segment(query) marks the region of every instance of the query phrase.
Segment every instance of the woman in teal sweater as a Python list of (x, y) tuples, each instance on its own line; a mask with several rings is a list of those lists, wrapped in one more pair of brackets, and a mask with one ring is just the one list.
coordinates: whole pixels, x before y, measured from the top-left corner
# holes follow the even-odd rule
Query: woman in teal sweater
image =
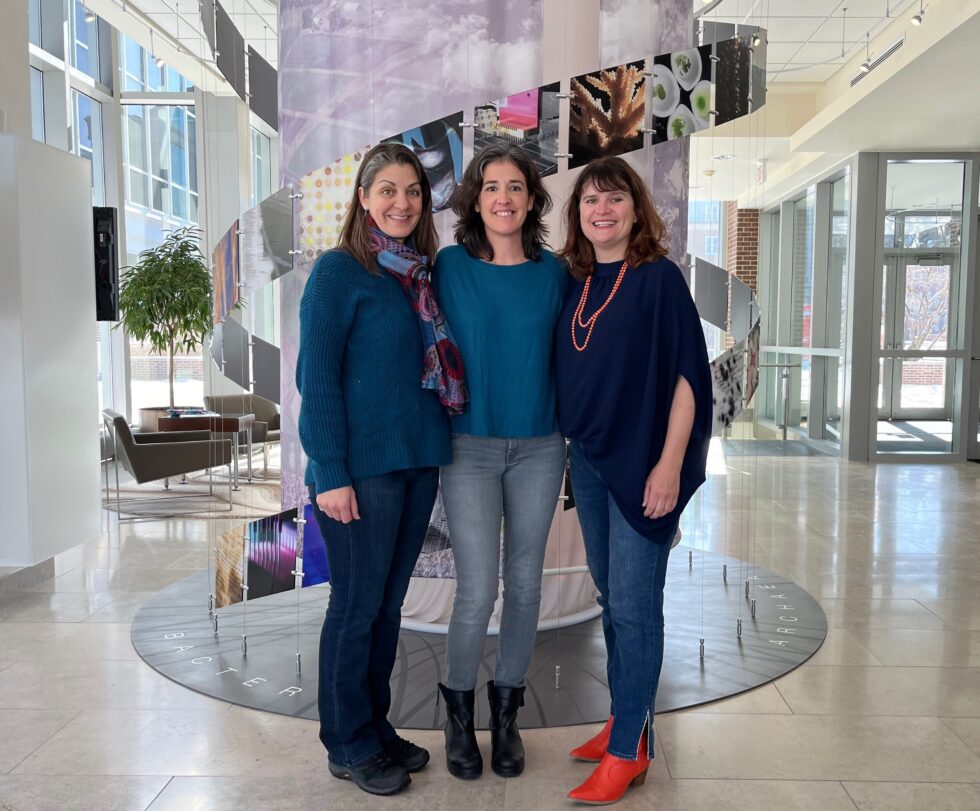
[(355, 196), (344, 223), (338, 249), (327, 252), (317, 260), (301, 301), (301, 336), (296, 381), (302, 400), (298, 431), (309, 461), (306, 478), (317, 522), (324, 539), (331, 576), (330, 601), (319, 643), (319, 695), (320, 739), (328, 751), (329, 771), (373, 794), (395, 794), (410, 783), (409, 773), (423, 768), (430, 757), (425, 750), (397, 736), (387, 717), (391, 699), (389, 683), (397, 648), (402, 603), (424, 539), (437, 490), (439, 466), (451, 461), (447, 413), (457, 413), (465, 399), (460, 358), (429, 286), (428, 258), (436, 248), (429, 184), (416, 156), (403, 145), (380, 145), (366, 155), (357, 174)]
[(491, 146), (473, 157), (453, 198), (457, 244), (440, 251), (433, 280), (465, 361), (471, 401), (466, 412), (452, 418), (453, 463), (442, 468), (442, 491), (457, 571), (457, 589), (448, 635), (446, 684), (438, 685), (447, 704), (446, 746), (448, 771), (464, 780), (480, 776), (484, 764), (474, 735), (473, 712), (477, 673), (482, 661), (487, 629), (497, 596), (503, 519), (503, 607), (494, 677), (488, 684), (493, 771), (505, 777), (518, 776), (524, 769), (524, 752), (516, 722), (537, 629), (545, 548), (565, 467), (565, 443), (557, 428), (552, 352), (554, 328), (566, 286), (566, 269), (542, 246), (546, 232), (542, 219), (552, 203), (532, 162), (524, 152), (511, 146)]

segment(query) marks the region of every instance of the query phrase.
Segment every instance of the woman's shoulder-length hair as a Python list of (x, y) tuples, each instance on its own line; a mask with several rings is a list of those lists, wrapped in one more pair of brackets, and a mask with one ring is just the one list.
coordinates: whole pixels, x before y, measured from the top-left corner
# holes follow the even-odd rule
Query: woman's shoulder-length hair
[(620, 157), (603, 157), (588, 164), (579, 175), (565, 206), (563, 215), (566, 232), (565, 243), (557, 254), (567, 262), (572, 276), (581, 281), (592, 274), (596, 258), (593, 246), (583, 233), (580, 220), (580, 203), (587, 186), (592, 185), (598, 192), (621, 191), (629, 193), (633, 201), (637, 221), (632, 227), (626, 259), (632, 267), (659, 259), (668, 253), (665, 224), (656, 210), (649, 189), (633, 168)]
[(431, 209), (432, 199), (430, 183), (418, 158), (412, 150), (402, 144), (384, 143), (374, 147), (365, 155), (356, 175), (352, 200), (343, 221), (337, 247), (353, 256), (371, 274), (380, 274), (371, 245), (367, 223), (367, 213), (361, 206), (358, 195), (358, 189), (362, 188), (369, 193), (378, 173), (387, 166), (394, 164), (411, 166), (417, 175), (422, 194), (422, 208), (420, 218), (411, 235), (412, 244), (418, 253), (433, 259), (438, 248), (438, 238)]
[(526, 152), (518, 147), (504, 143), (484, 147), (468, 164), (458, 185), (451, 198), (451, 206), (457, 217), (454, 234), (457, 243), (463, 245), (471, 256), (489, 261), (494, 257), (493, 249), (487, 237), (481, 214), (476, 208), (483, 185), (484, 172), (490, 164), (501, 161), (513, 164), (523, 173), (532, 204), (522, 227), (522, 243), (524, 256), (536, 262), (545, 246), (548, 230), (543, 217), (552, 209), (552, 200), (543, 183), (540, 173)]

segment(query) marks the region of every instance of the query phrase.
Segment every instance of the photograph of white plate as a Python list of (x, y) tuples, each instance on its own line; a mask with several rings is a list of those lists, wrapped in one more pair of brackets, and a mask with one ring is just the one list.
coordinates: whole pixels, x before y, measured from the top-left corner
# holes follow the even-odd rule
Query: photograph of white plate
[(681, 88), (687, 91), (691, 91), (701, 78), (702, 68), (701, 55), (697, 49), (689, 49), (671, 53), (671, 68)]
[(651, 108), (654, 116), (661, 118), (666, 118), (672, 113), (679, 100), (680, 91), (675, 78), (670, 68), (664, 65), (654, 65), (652, 72), (652, 86), (653, 92)]
[(679, 105), (671, 116), (669, 117), (667, 125), (667, 136), (668, 140), (673, 140), (686, 137), (697, 131), (697, 126), (694, 114), (685, 105)]
[(690, 104), (692, 112), (695, 117), (695, 121), (698, 130), (706, 128), (710, 123), (710, 119), (712, 88), (712, 82), (705, 80), (699, 82), (690, 93)]

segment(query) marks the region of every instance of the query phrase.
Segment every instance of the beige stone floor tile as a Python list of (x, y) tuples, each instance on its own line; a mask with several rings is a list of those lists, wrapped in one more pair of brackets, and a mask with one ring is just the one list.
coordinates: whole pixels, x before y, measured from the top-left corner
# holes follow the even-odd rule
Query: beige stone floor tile
[(293, 776), (299, 778), (324, 771), (326, 755), (317, 738), (317, 725), (313, 722), (249, 710), (223, 707), (219, 702), (211, 701), (212, 709), (143, 711), (109, 710), (84, 712), (20, 764), (14, 772), (20, 774), (160, 775), (238, 776)]
[(836, 628), (829, 628), (828, 633), (823, 643), (816, 653), (807, 661), (806, 666), (810, 667), (820, 665), (851, 666), (873, 666), (882, 664), (865, 645), (865, 632), (853, 631)]
[(967, 717), (980, 716), (980, 668), (928, 667), (803, 667), (777, 680), (778, 689), (794, 713), (815, 715), (918, 716), (936, 716), (945, 715)]
[(37, 592), (88, 592), (115, 593), (134, 591), (159, 591), (187, 576), (186, 572), (164, 568), (151, 568), (137, 569), (73, 569), (58, 576), (44, 581), (26, 590)]
[(850, 630), (873, 629), (933, 630), (940, 630), (945, 627), (942, 619), (916, 600), (888, 599), (866, 599), (848, 598), (846, 599), (823, 599), (819, 602), (827, 617), (829, 627)]
[(919, 601), (922, 605), (942, 620), (948, 628), (973, 631), (980, 631), (980, 590), (974, 599), (954, 599), (946, 600), (924, 599)]
[(886, 666), (980, 668), (980, 631), (944, 630), (939, 631), (919, 630), (879, 630), (867, 633), (865, 643), (879, 661)]
[(209, 709), (213, 706), (223, 706), (220, 702), (190, 690), (168, 679), (147, 666), (142, 661), (66, 660), (53, 667), (51, 661), (16, 661), (0, 673), (0, 712), (8, 708), (58, 709), (68, 710), (139, 709)]
[(660, 735), (672, 778), (832, 780), (907, 780), (925, 782), (980, 782), (980, 759), (939, 718), (913, 718), (792, 715), (788, 716), (714, 715), (678, 712), (658, 719)]
[(793, 712), (778, 691), (774, 684), (767, 684), (744, 693), (707, 704), (698, 706), (694, 711), (701, 713), (753, 714), (789, 714)]
[(980, 808), (980, 784), (967, 784), (955, 785), (927, 783), (844, 782), (843, 786), (860, 811), (921, 811), (925, 809), (932, 811), (963, 811)]
[(968, 746), (980, 757), (980, 719), (976, 718), (963, 718), (943, 717), (941, 720)]
[(132, 646), (129, 623), (108, 624), (64, 623), (0, 623), (0, 649), (4, 656), (12, 659), (49, 662), (114, 660), (134, 661), (140, 659)]
[[(479, 780), (464, 781), (454, 778), (443, 768), (430, 764), (426, 769), (412, 776), (412, 784), (396, 797), (384, 798), (371, 796), (359, 790), (352, 783), (333, 778), (323, 768), (320, 774), (288, 777), (174, 777), (150, 807), (150, 811), (187, 811), (191, 809), (206, 809), (210, 811), (237, 811), (255, 808), (264, 811), (313, 811), (351, 809), (424, 809), (428, 811), (454, 811), (461, 808), (470, 811), (496, 811), (504, 807), (504, 796), (507, 782), (487, 770)], [(526, 775), (517, 780), (533, 780), (532, 776)]]
[(5, 594), (0, 600), (0, 623), (15, 622), (47, 623), (52, 622), (78, 622), (111, 602), (116, 595), (99, 592), (68, 592), (44, 593), (23, 591), (19, 593)]
[(130, 592), (116, 592), (113, 600), (105, 606), (85, 617), (81, 622), (85, 623), (131, 623), (138, 612), (147, 602), (155, 596), (157, 592), (151, 591), (132, 591)]
[(54, 777), (47, 775), (0, 775), (0, 808), (8, 807), (18, 811), (141, 811), (149, 806), (168, 783), (169, 777), (128, 776), (122, 777), (88, 776)]
[(6, 773), (13, 769), (40, 746), (73, 720), (78, 715), (78, 711), (71, 711), (47, 709), (5, 709), (0, 712), (0, 773)]
[(799, 583), (816, 599), (945, 599), (968, 598), (972, 595), (980, 592), (980, 581), (973, 575), (938, 573), (921, 571), (917, 573), (897, 573), (881, 558), (876, 558), (874, 570), (865, 574), (849, 573), (833, 573), (823, 576), (804, 576)]

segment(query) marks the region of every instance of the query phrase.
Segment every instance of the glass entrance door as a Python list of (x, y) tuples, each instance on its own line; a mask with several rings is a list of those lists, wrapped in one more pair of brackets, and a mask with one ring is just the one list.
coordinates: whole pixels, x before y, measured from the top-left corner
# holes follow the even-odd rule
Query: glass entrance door
[(884, 269), (881, 362), (882, 377), (879, 392), (879, 420), (950, 420), (952, 415), (952, 400), (950, 359), (946, 350), (950, 348), (949, 334), (955, 315), (954, 255), (950, 252), (924, 252), (916, 250), (888, 255)]
[(883, 229), (878, 382), (877, 454), (963, 454), (959, 427), (963, 424), (962, 391), (966, 363), (964, 318), (961, 293), (967, 277), (964, 257), (962, 212), (968, 201), (966, 177), (974, 171), (964, 159), (913, 159), (885, 160)]

